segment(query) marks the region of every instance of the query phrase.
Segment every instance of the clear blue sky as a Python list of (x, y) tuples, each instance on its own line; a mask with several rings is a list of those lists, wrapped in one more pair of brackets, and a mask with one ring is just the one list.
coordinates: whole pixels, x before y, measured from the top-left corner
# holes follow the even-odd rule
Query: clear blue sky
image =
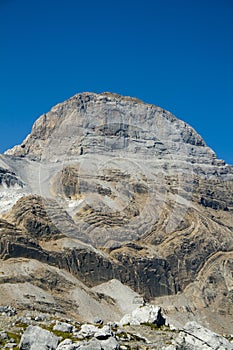
[(142, 1), (68, 0), (0, 0), (0, 94), (1, 98), (0, 121), (1, 138), (0, 147), (1, 152), (21, 141), (28, 134), (35, 119), (55, 105), (78, 92), (87, 91), (101, 92), (108, 91), (137, 97), (147, 102), (156, 104), (170, 111), (193, 126), (216, 152), (218, 157), (233, 165), (233, 0), (146, 0)]

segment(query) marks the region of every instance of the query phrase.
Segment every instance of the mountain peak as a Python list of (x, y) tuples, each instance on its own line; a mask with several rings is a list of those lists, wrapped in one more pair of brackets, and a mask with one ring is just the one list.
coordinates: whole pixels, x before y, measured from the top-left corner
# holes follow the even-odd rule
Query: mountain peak
[[(55, 139), (60, 139), (60, 146), (67, 149), (72, 145), (72, 149), (77, 148), (77, 152), (85, 146), (85, 153), (94, 153), (100, 151), (109, 152), (132, 152), (136, 153), (141, 152), (150, 156), (163, 157), (167, 154), (172, 154), (173, 158), (178, 156), (189, 158), (198, 163), (198, 158), (210, 163), (216, 158), (214, 152), (207, 147), (203, 139), (198, 135), (194, 129), (184, 122), (178, 119), (169, 112), (159, 107), (145, 103), (138, 99), (109, 92), (105, 92), (100, 94), (85, 92), (75, 95), (66, 101), (62, 102), (53, 107), (48, 113), (42, 115), (34, 124), (30, 135), (28, 135), (21, 145), (16, 146), (5, 152), (5, 154), (23, 157), (26, 156), (36, 159), (41, 159), (47, 151), (48, 144), (52, 147), (51, 143)], [(55, 142), (55, 152), (57, 155), (57, 147)]]

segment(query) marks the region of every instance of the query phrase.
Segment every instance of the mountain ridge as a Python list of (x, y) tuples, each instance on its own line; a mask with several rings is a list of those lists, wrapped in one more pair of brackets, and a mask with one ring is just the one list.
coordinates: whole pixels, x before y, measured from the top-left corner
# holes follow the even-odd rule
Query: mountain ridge
[[(90, 289), (115, 278), (152, 302), (159, 299), (174, 316), (174, 307), (167, 305), (169, 299), (179, 308), (181, 299), (188, 305), (184, 319), (200, 318), (205, 325), (215, 330), (229, 331), (232, 326), (232, 278), (230, 273), (233, 260), (232, 218), (233, 212), (233, 168), (217, 158), (215, 154), (193, 128), (163, 109), (143, 102), (137, 99), (110, 93), (80, 93), (55, 106), (35, 122), (30, 133), (22, 143), (5, 152), (0, 158), (1, 237), (0, 252), (2, 267), (11, 259), (34, 259), (45, 269), (58, 268), (71, 274)], [(63, 304), (58, 302), (59, 310), (65, 312)], [(31, 278), (30, 282), (38, 287), (38, 281)], [(203, 283), (200, 291), (198, 282), (200, 277)], [(216, 321), (212, 320), (213, 309), (216, 314)], [(48, 294), (51, 287), (45, 285)], [(20, 297), (17, 305), (23, 302)], [(23, 300), (24, 307), (29, 304)], [(187, 311), (190, 305), (192, 312)]]

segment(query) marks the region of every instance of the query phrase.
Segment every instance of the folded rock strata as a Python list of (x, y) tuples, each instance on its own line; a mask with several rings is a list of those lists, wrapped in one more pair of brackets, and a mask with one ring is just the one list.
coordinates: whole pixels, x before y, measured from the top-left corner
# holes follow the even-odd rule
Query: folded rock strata
[[(8, 260), (32, 259), (43, 265), (46, 269), (57, 268), (70, 274), (88, 288), (94, 288), (113, 279), (117, 279), (147, 299), (164, 298), (176, 298), (177, 306), (182, 299), (188, 300), (188, 312), (195, 319), (204, 309), (203, 322), (214, 330), (229, 331), (232, 326), (232, 303), (233, 219), (233, 167), (220, 160), (193, 128), (160, 107), (144, 103), (140, 100), (109, 93), (81, 93), (54, 107), (35, 122), (31, 132), (21, 145), (15, 146), (0, 157), (0, 208), (2, 215), (0, 222), (0, 254), (2, 266), (6, 266)], [(4, 273), (0, 283), (19, 283), (16, 277), (4, 279)], [(34, 285), (39, 285), (36, 276), (29, 280)], [(52, 286), (44, 279), (44, 288), (49, 290)], [(171, 305), (166, 307), (168, 313), (174, 314)], [(111, 304), (111, 297), (105, 295), (106, 300)], [(60, 309), (66, 312), (63, 303)], [(217, 321), (212, 320), (215, 312)]]

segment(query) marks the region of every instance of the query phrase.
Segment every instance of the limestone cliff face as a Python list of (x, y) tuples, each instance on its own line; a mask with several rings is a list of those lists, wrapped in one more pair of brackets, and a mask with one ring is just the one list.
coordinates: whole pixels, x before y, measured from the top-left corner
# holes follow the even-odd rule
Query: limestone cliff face
[[(215, 159), (215, 155), (213, 151), (206, 147), (205, 143), (201, 137), (189, 125), (173, 116), (172, 114), (159, 107), (152, 105), (146, 104), (139, 100), (108, 93), (99, 94), (89, 93), (84, 93), (76, 95), (63, 103), (57, 105), (51, 109), (51, 111), (43, 115), (34, 123), (31, 134), (26, 138), (20, 146), (16, 146), (12, 149), (7, 151), (5, 154), (19, 156), (29, 156), (36, 159), (48, 158), (55, 154), (64, 156), (64, 152), (68, 155), (78, 155), (82, 148), (84, 152), (97, 152), (122, 150), (145, 153), (150, 155), (163, 156), (167, 154), (175, 154), (180, 157), (183, 155), (181, 150), (179, 155), (176, 151), (182, 149), (187, 155), (194, 158), (197, 156), (202, 157), (207, 162), (211, 162)], [(55, 146), (56, 142), (59, 147), (52, 155), (45, 148)]]
[[(4, 181), (11, 186), (15, 182), (25, 190), (24, 195), (1, 220), (1, 259), (25, 257), (67, 270), (90, 287), (114, 278), (118, 279), (146, 297), (151, 298), (186, 293), (184, 298), (190, 298), (190, 304), (195, 299), (195, 307), (221, 308), (221, 317), (232, 312), (231, 302), (224, 300), (232, 295), (232, 284), (228, 270), (232, 266), (233, 232), (233, 167), (225, 165), (206, 144), (193, 128), (161, 108), (144, 103), (140, 100), (109, 93), (81, 93), (54, 107), (35, 122), (31, 133), (22, 143), (1, 156), (0, 189)], [(4, 190), (2, 200), (10, 194)], [(202, 290), (197, 289), (201, 278)]]

